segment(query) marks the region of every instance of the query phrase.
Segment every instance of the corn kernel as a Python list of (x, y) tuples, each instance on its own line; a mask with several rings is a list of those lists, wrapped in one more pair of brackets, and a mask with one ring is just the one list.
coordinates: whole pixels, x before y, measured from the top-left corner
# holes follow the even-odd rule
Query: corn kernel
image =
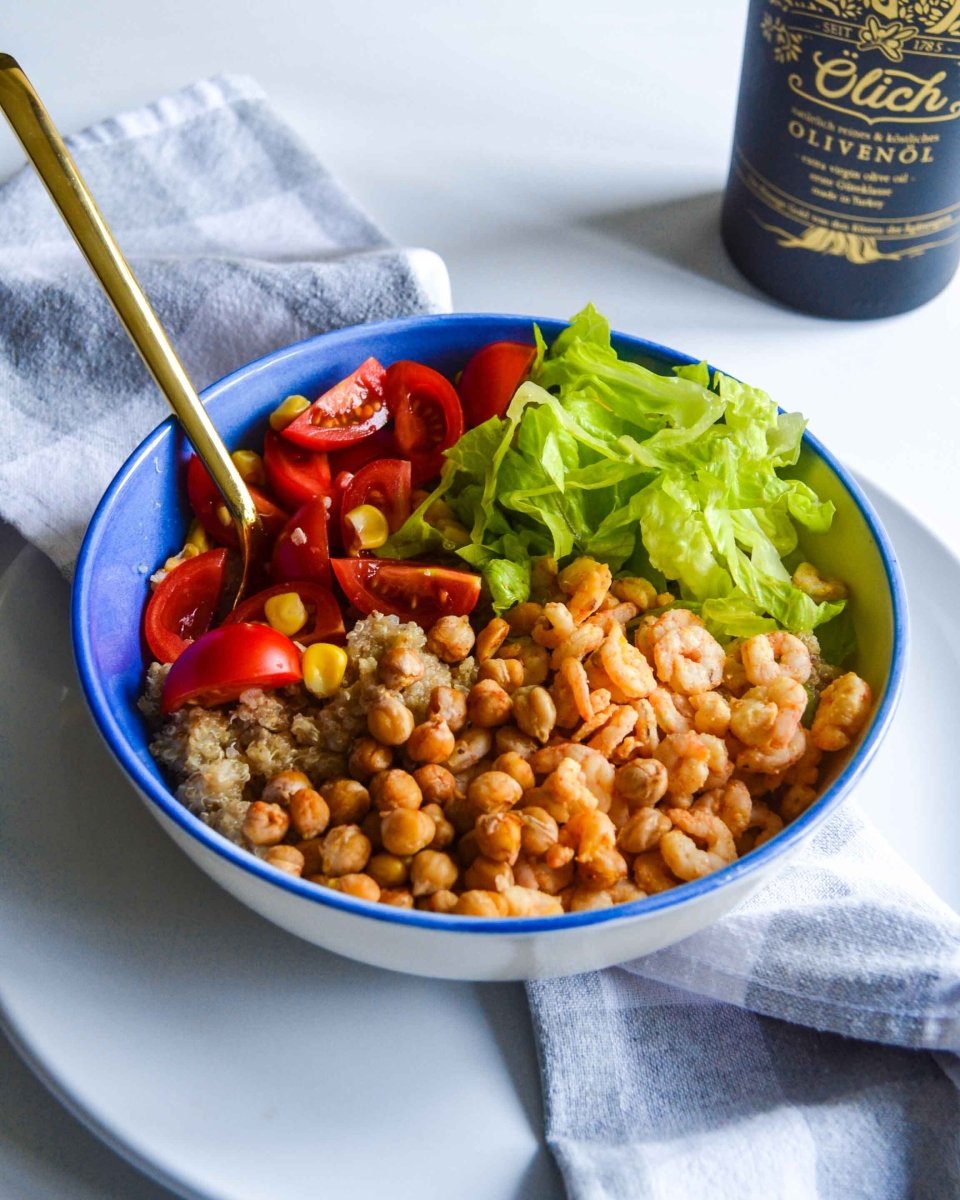
[(325, 699), (335, 694), (343, 679), (348, 661), (346, 652), (340, 647), (329, 643), (314, 643), (306, 648), (302, 657), (303, 681), (308, 690), (319, 699)]
[(231, 458), (244, 482), (256, 486), (262, 486), (265, 482), (265, 475), (263, 461), (260, 455), (254, 451), (242, 449), (232, 452)]
[(192, 546), (196, 547), (198, 553), (202, 553), (211, 549), (211, 543), (207, 533), (199, 522), (195, 518), (189, 526), (186, 539), (186, 545)]
[(298, 592), (286, 592), (268, 598), (264, 604), (264, 613), (269, 624), (278, 631), (291, 638), (306, 625), (308, 613)]
[(226, 505), (222, 504), (216, 508), (215, 513), (218, 520), (223, 526), (228, 527), (232, 524), (232, 520), (231, 515)]
[(291, 395), (284, 399), (280, 405), (271, 414), (269, 420), (270, 427), (275, 431), (279, 431), (285, 428), (299, 415), (310, 407), (310, 401), (302, 395)]
[(169, 557), (165, 562), (163, 567), (163, 571), (168, 573), (172, 571), (189, 559), (198, 555), (201, 553), (200, 549), (188, 541), (183, 548), (177, 555)]
[(465, 527), (455, 520), (443, 520), (436, 527), (445, 540), (459, 547), (468, 545), (471, 540), (471, 534)]
[(386, 518), (380, 509), (372, 505), (364, 504), (353, 509), (345, 515), (345, 521), (353, 528), (359, 548), (365, 550), (375, 549), (383, 546), (388, 539), (390, 531)]

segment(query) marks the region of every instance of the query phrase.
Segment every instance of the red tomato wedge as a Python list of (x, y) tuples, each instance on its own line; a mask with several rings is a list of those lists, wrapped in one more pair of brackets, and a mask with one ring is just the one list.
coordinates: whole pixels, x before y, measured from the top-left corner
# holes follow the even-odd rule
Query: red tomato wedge
[(354, 532), (345, 519), (346, 514), (361, 505), (373, 505), (385, 515), (391, 533), (396, 532), (411, 513), (411, 464), (408, 460), (383, 458), (370, 463), (358, 471), (352, 478), (342, 494), (341, 533), (344, 546), (351, 554)]
[[(191, 507), (199, 523), (210, 536), (222, 544), (233, 547), (238, 545), (237, 535), (232, 520), (224, 524), (217, 513), (224, 505), (223, 498), (212, 479), (197, 456), (192, 454), (188, 464), (187, 475), (187, 492)], [(264, 533), (268, 540), (274, 538), (288, 519), (288, 513), (282, 509), (262, 491), (254, 486), (246, 485), (260, 517)]]
[(275, 595), (296, 592), (307, 610), (308, 619), (303, 629), (294, 635), (296, 641), (304, 645), (323, 640), (337, 641), (342, 640), (345, 630), (341, 612), (338, 603), (329, 589), (318, 583), (307, 581), (295, 581), (277, 584), (258, 593), (244, 601), (225, 618), (224, 624), (257, 622), (266, 623), (264, 608), (265, 602)]
[(503, 417), (515, 392), (528, 376), (536, 356), (535, 346), (511, 342), (496, 342), (482, 348), (471, 357), (464, 369), (457, 385), (467, 428), (472, 428), (493, 417)]
[(331, 476), (335, 476), (342, 471), (354, 475), (363, 467), (380, 458), (399, 458), (397, 446), (392, 429), (385, 428), (376, 431), (360, 442), (330, 455)]
[(273, 431), (268, 429), (264, 439), (263, 461), (268, 482), (274, 494), (290, 510), (295, 510), (319, 494), (330, 491), (331, 469), (327, 455), (321, 451), (310, 451), (286, 441)]
[(335, 450), (354, 444), (385, 425), (389, 417), (384, 395), (386, 372), (378, 361), (371, 356), (349, 376), (324, 393), (282, 431), (282, 436), (289, 441), (312, 450)]
[(227, 554), (226, 549), (215, 549), (198, 555), (183, 562), (164, 578), (153, 593), (146, 607), (144, 619), (144, 633), (151, 652), (156, 660), (163, 663), (174, 662), (190, 643), (209, 629), (224, 585)]
[(480, 593), (480, 577), (471, 573), (440, 567), (390, 560), (350, 558), (330, 560), (334, 573), (349, 602), (365, 616), (376, 611), (389, 615), (397, 615), (402, 621), (416, 621), (427, 628), (444, 615), (467, 615), (476, 606)]
[(271, 560), (271, 574), (275, 583), (282, 583), (293, 580), (318, 582), (328, 588), (332, 584), (328, 538), (328, 524), (331, 501), (329, 496), (320, 495), (304, 504), (288, 521), (277, 539)]
[(266, 688), (279, 687), (298, 682), (302, 677), (300, 652), (290, 639), (266, 625), (237, 623), (222, 625), (205, 633), (185, 649), (171, 667), (165, 682), (161, 699), (162, 713), (169, 714), (189, 703), (210, 707), (237, 699), (244, 690), (251, 687)]
[(386, 396), (389, 409), (394, 418), (396, 442), (400, 455), (411, 460), (414, 485), (438, 475), (443, 464), (442, 452), (452, 446), (464, 432), (464, 415), (457, 393), (449, 381), (433, 369), (416, 362), (400, 361), (388, 368), (386, 380)]

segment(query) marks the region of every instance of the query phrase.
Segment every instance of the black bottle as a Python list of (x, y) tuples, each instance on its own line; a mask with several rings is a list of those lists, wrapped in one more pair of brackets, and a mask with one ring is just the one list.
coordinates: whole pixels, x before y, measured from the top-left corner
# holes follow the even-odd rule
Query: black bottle
[(750, 0), (731, 169), (723, 206), (722, 236), (733, 261), (749, 280), (787, 305), (821, 316), (858, 319), (892, 315), (918, 306), (938, 293), (950, 280), (960, 260), (960, 0)]

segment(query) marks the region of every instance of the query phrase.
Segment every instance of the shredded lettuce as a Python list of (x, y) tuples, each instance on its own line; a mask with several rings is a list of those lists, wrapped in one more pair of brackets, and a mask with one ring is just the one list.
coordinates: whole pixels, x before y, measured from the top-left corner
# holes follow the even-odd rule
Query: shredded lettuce
[[(798, 549), (798, 526), (817, 534), (829, 530), (835, 509), (801, 481), (778, 474), (798, 460), (805, 421), (799, 414), (781, 414), (767, 394), (699, 364), (677, 366), (672, 375), (661, 375), (615, 353), (607, 320), (588, 304), (548, 348), (538, 328), (534, 332), (538, 350), (531, 378), (518, 389), (503, 419), (493, 418), (468, 432), (449, 450), (439, 486), (382, 548), (381, 555), (397, 558), (440, 552), (455, 554), (483, 574), (496, 612), (528, 599), (534, 560), (547, 554), (560, 562), (585, 553), (606, 562), (615, 572), (642, 574), (698, 607), (710, 627), (721, 636), (742, 637), (778, 626), (803, 633), (838, 617), (844, 603), (818, 603), (794, 586), (784, 560)], [(441, 498), (469, 532), (469, 544), (458, 544), (444, 527), (427, 522), (426, 512)]]

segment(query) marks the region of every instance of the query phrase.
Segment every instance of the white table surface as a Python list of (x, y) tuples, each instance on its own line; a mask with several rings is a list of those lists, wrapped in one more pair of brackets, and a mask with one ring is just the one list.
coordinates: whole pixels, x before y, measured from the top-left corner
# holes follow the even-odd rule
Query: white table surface
[[(790, 313), (764, 300), (737, 276), (718, 242), (717, 222), (730, 145), (746, 0), (552, 0), (414, 0), (284, 0), (239, 4), (213, 0), (83, 0), (31, 0), (0, 12), (0, 48), (17, 56), (65, 132), (219, 71), (256, 75), (287, 119), (398, 243), (431, 246), (447, 260), (457, 309), (514, 311), (567, 316), (592, 299), (618, 327), (697, 354), (772, 392), (782, 406), (802, 409), (830, 448), (909, 507), (955, 551), (960, 551), (960, 507), (954, 499), (960, 438), (960, 382), (953, 362), (960, 332), (960, 281), (923, 309), (892, 320), (862, 324), (827, 322)], [(137, 1176), (75, 1123), (0, 1043), (0, 1200), (115, 1197), (157, 1200), (168, 1193)], [(0, 179), (22, 161), (12, 140), (0, 134)]]

